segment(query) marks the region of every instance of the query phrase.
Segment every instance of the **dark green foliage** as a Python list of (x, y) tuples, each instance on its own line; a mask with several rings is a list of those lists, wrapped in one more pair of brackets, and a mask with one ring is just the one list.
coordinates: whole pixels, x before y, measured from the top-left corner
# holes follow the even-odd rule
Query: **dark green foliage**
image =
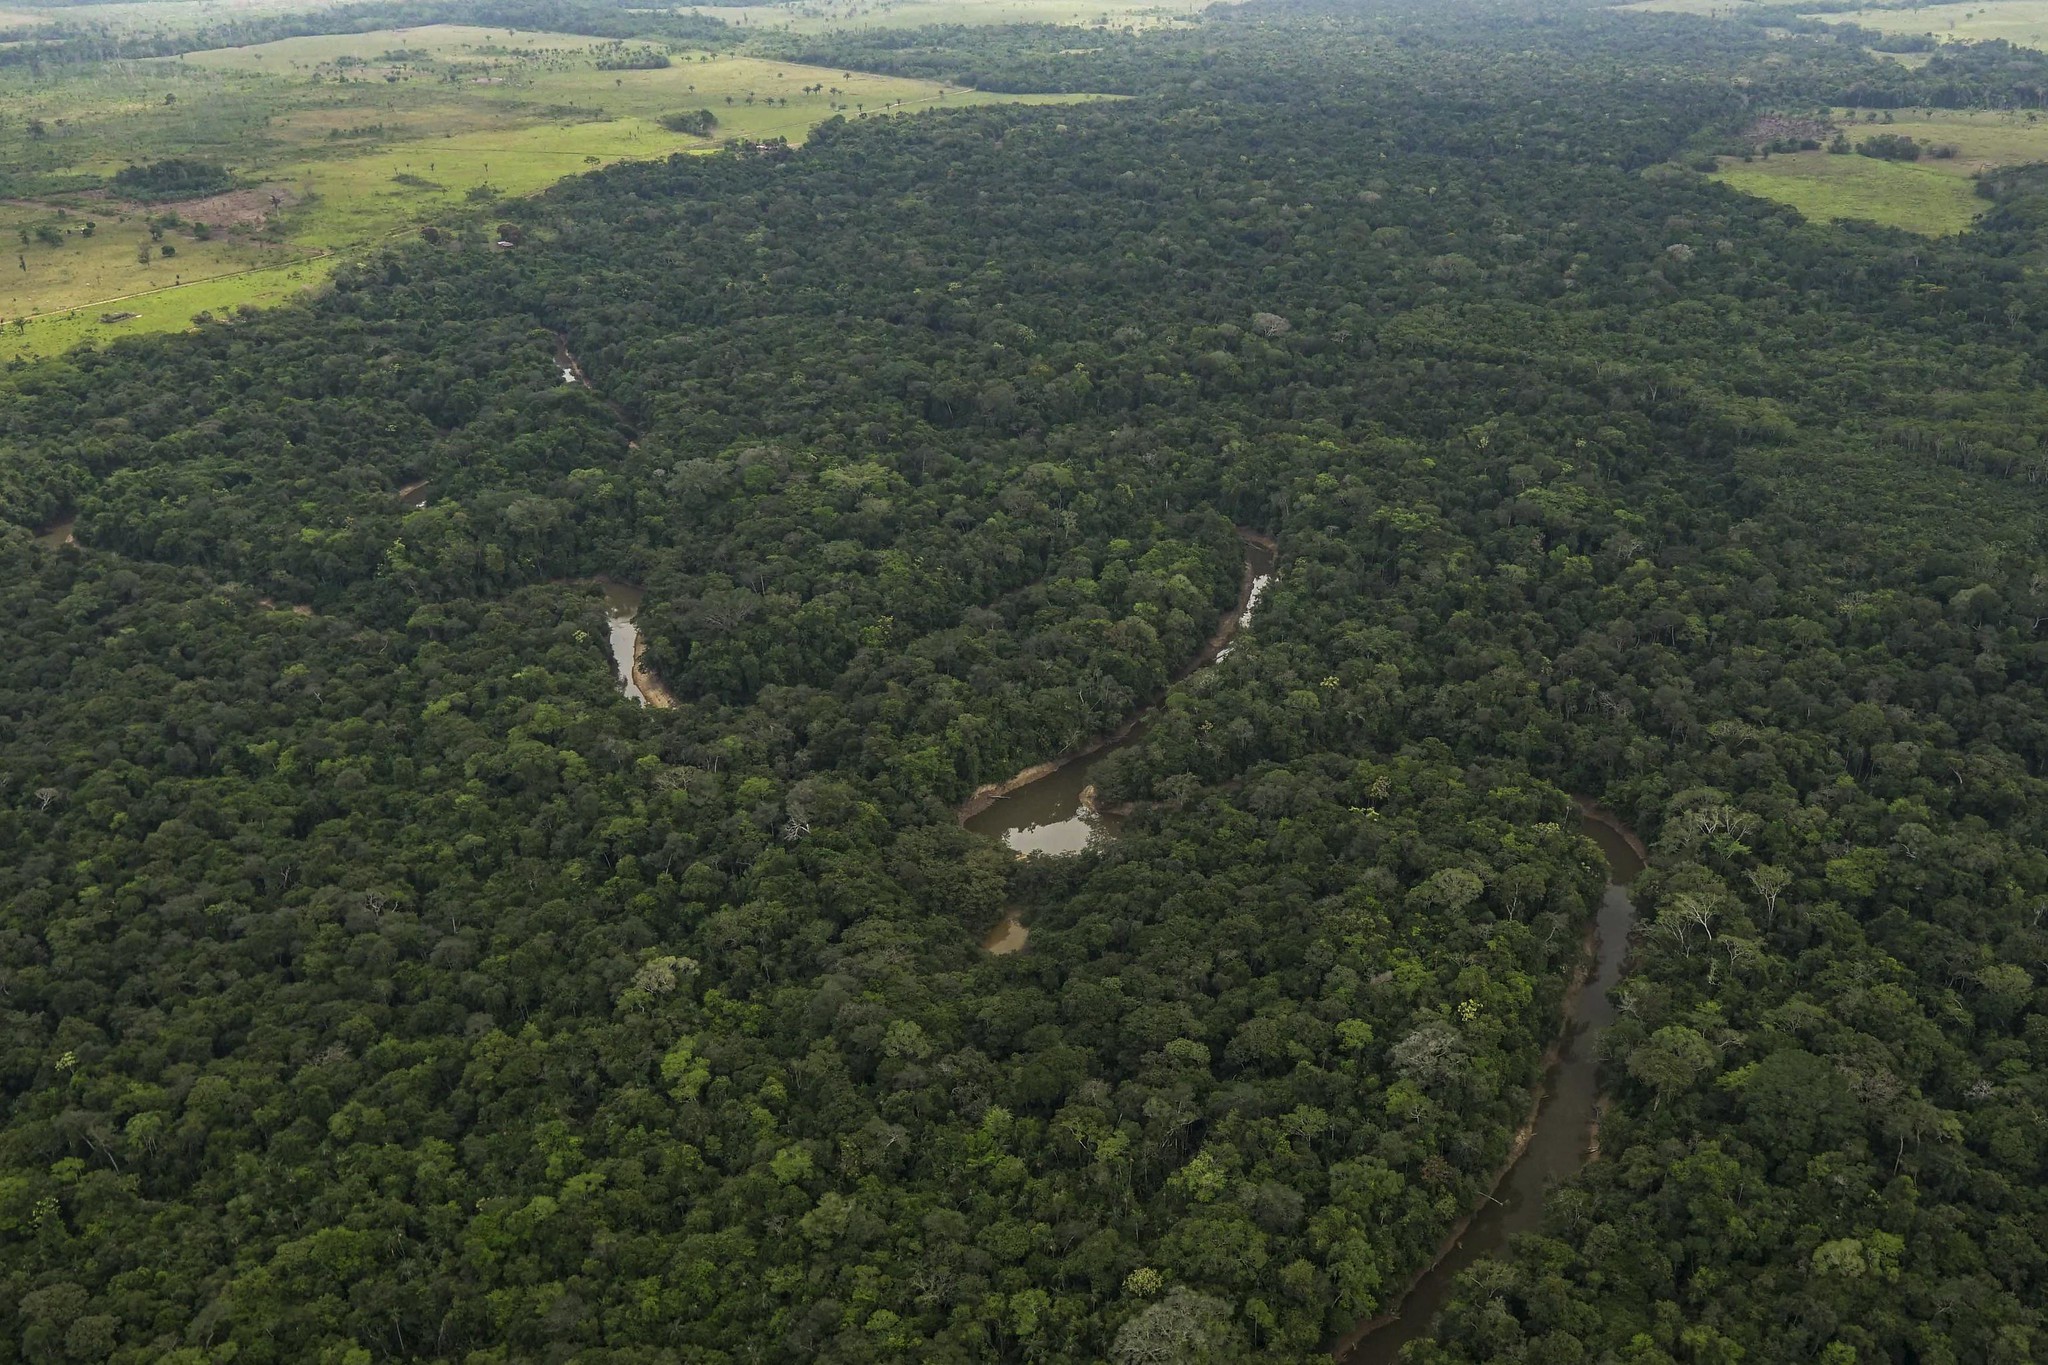
[[(1601, 794), (1654, 843), (1642, 932), (1609, 1045), (1601, 1161), (1552, 1199), (1543, 1235), (1469, 1274), (1426, 1360), (2029, 1360), (2042, 1347), (2048, 677), (2038, 176), (2004, 172), (1984, 228), (1950, 241), (1816, 227), (1669, 163), (1749, 125), (1759, 89), (1820, 103), (1863, 58), (1834, 44), (1646, 16), (1300, 15), (1265, 8), (1155, 39), (1111, 38), (1074, 68), (1139, 100), (825, 125), (794, 157), (697, 156), (613, 169), (350, 269), (308, 306), (10, 370), (0, 396), (0, 615), (0, 1098), (0, 1341), (18, 1358), (1300, 1361), (1386, 1300), (1482, 1191), (1526, 1112), (1601, 873), (1565, 793)], [(1165, 693), (1146, 738), (1096, 770), (1104, 798), (1137, 803), (1119, 840), (1071, 860), (1019, 863), (951, 818), (961, 796), (1095, 735)], [(645, 712), (618, 696), (592, 578), (641, 583), (649, 657), (679, 704)], [(1237, 523), (1279, 537), (1279, 576), (1229, 658), (1169, 688), (1237, 594)], [(1059, 65), (1028, 28), (901, 59)], [(1006, 905), (1033, 927), (1016, 957), (976, 948)], [(75, 512), (79, 548), (32, 546), (26, 529)], [(563, 343), (595, 387), (560, 382)]]
[(1911, 136), (1898, 134), (1877, 134), (1856, 142), (1857, 154), (1878, 159), (1900, 161), (1917, 161), (1925, 149)]
[(706, 108), (663, 115), (658, 120), (662, 127), (670, 131), (704, 137), (710, 136), (717, 127), (719, 122), (714, 113)]
[(595, 62), (596, 69), (607, 71), (652, 70), (669, 68), (672, 64), (671, 58), (665, 53), (646, 51), (633, 51), (620, 54), (599, 56)]
[(116, 191), (129, 197), (149, 201), (191, 198), (222, 192), (233, 187), (234, 180), (227, 168), (216, 163), (185, 159), (168, 159), (140, 165), (126, 166), (112, 175), (111, 184)]

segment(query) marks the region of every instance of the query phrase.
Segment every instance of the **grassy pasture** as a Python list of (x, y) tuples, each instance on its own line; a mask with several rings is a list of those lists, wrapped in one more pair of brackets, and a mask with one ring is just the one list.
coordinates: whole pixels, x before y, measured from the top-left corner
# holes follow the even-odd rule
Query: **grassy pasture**
[(1868, 220), (1932, 236), (1947, 235), (1964, 230), (1983, 204), (1973, 196), (1969, 182), (1919, 163), (1886, 162), (1859, 156), (1836, 156), (1821, 151), (1781, 154), (1747, 164), (1727, 159), (1717, 178), (1743, 192), (1789, 204), (1811, 220)]
[(1959, 153), (1951, 159), (1892, 162), (1856, 155), (1835, 155), (1822, 151), (1781, 154), (1748, 162), (1722, 157), (1716, 177), (1742, 191), (1792, 205), (1810, 219), (1827, 220), (1863, 219), (1934, 236), (1964, 231), (1986, 204), (1974, 194), (1972, 176), (1990, 167), (2048, 160), (2048, 119), (2031, 120), (2022, 113), (1945, 110), (1919, 111), (1901, 110), (1890, 125), (1864, 123), (1849, 111), (1836, 111), (1836, 118), (1853, 142), (1876, 131), (1905, 134), (1927, 145), (1953, 144)]
[[(2006, 40), (2021, 46), (2048, 48), (2048, 0), (1978, 0), (1974, 3), (1931, 5), (1880, 5), (1848, 11), (1809, 14), (1805, 17), (1831, 23), (1850, 23), (1884, 33), (1910, 36), (1929, 35), (1944, 41)], [(1638, 0), (1616, 7), (1623, 12), (1681, 13), (1713, 18), (1732, 18), (1759, 7), (1761, 0)], [(1925, 62), (1924, 54), (1873, 54), (1917, 65)]]
[[(0, 120), (0, 231), (31, 236), (0, 288), (0, 355), (50, 353), (92, 336), (185, 327), (196, 313), (276, 300), (326, 276), (336, 261), (496, 197), (533, 193), (567, 176), (622, 160), (714, 149), (727, 138), (799, 140), (829, 116), (876, 117), (954, 104), (1051, 101), (971, 92), (931, 82), (804, 67), (724, 54), (677, 52), (666, 69), (606, 71), (594, 63), (619, 48), (607, 40), (452, 26), (316, 37), (76, 71), (0, 76), (0, 101), (19, 116)], [(126, 163), (174, 156), (220, 161), (247, 187), (227, 201), (149, 206), (111, 202), (101, 184)], [(720, 124), (710, 139), (669, 132), (658, 117), (697, 108), (712, 109)], [(135, 248), (168, 207), (188, 221), (162, 229), (176, 255), (138, 261)], [(129, 311), (139, 317), (101, 324), (100, 313)], [(200, 240), (190, 223), (210, 222), (211, 240)], [(35, 236), (46, 225), (61, 234), (54, 245)], [(76, 231), (89, 218), (98, 225), (91, 239)]]
[(1974, 41), (2002, 39), (2021, 46), (2048, 48), (2048, 0), (1979, 0), (1975, 3), (1908, 7), (1879, 7), (1811, 16), (1829, 22), (1847, 22), (1882, 32), (1911, 35), (1928, 34), (1945, 41)]
[[(175, 60), (210, 69), (262, 72), (334, 72), (342, 62), (371, 63), (376, 74), (410, 65), (407, 61), (383, 62), (376, 60), (388, 53), (404, 51), (418, 54), (426, 62), (442, 62), (461, 59), (545, 62), (555, 55), (568, 56), (617, 45), (614, 40), (571, 34), (536, 34), (465, 25), (435, 25), (358, 33), (296, 37), (255, 45), (192, 53)], [(627, 47), (659, 49), (659, 44), (634, 41)]]
[[(0, 227), (7, 253), (17, 257), (0, 272), (0, 314), (9, 319), (78, 307), (80, 300), (105, 299), (170, 287), (183, 278), (198, 279), (280, 263), (297, 254), (284, 247), (224, 234), (204, 242), (171, 229), (155, 242), (140, 217), (116, 212), (73, 214), (61, 218), (49, 210), (16, 204), (0, 206)], [(54, 245), (34, 238), (35, 230), (44, 226), (66, 235)], [(88, 216), (96, 228), (89, 239), (80, 231)], [(138, 260), (138, 247), (149, 250), (148, 262)], [(32, 234), (28, 243), (19, 240), (22, 231)], [(164, 256), (164, 245), (170, 245), (174, 255)]]
[(343, 257), (330, 256), (271, 263), (253, 269), (171, 284), (167, 279), (157, 287), (38, 318), (21, 329), (11, 322), (0, 335), (0, 354), (28, 356), (57, 354), (89, 341), (102, 342), (126, 335), (187, 329), (201, 313), (226, 317), (242, 306), (261, 307), (282, 303), (323, 281)]

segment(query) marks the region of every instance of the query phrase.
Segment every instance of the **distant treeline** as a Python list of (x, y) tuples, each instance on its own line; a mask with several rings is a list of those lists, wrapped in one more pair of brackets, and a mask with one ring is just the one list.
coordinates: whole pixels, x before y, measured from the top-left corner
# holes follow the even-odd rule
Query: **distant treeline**
[[(2048, 54), (2001, 40), (1947, 43), (1804, 18), (1800, 11), (1763, 6), (1742, 9), (1731, 22), (1676, 16), (1701, 54), (1699, 66), (1739, 73), (1752, 98), (1729, 116), (1746, 119), (1775, 99), (1793, 97), (1861, 108), (2048, 108)], [(956, 24), (913, 29), (774, 36), (759, 40), (787, 61), (942, 81), (993, 92), (1135, 94), (1214, 80), (1215, 54), (1196, 47), (1163, 47), (1136, 35), (1104, 31), (1085, 34), (1058, 25), (1017, 25), (991, 30)], [(1383, 29), (1398, 53), (1406, 47), (1401, 32), (1427, 14), (1397, 5), (1378, 6), (1361, 22), (1351, 8), (1312, 0), (1252, 0), (1212, 15), (1212, 28), (1252, 25), (1325, 14)], [(1667, 32), (1639, 25), (1618, 31), (1595, 10), (1561, 13), (1540, 30), (1562, 57), (1574, 43), (1595, 43), (1648, 60)], [(1932, 51), (1930, 59), (1917, 69), (1869, 54), (1868, 47), (1888, 52)], [(1779, 35), (1786, 29), (1812, 41), (1792, 45)], [(1480, 26), (1470, 40), (1485, 43), (1494, 31)]]
[(665, 52), (641, 51), (626, 54), (600, 57), (595, 63), (598, 70), (609, 71), (646, 70), (667, 69), (673, 64), (670, 58)]
[(735, 37), (724, 21), (699, 16), (629, 10), (619, 5), (563, 0), (402, 0), (398, 3), (352, 3), (316, 12), (240, 18), (188, 29), (147, 34), (128, 33), (97, 26), (88, 31), (72, 25), (47, 25), (24, 33), (22, 46), (0, 49), (0, 66), (32, 66), (165, 56), (307, 36), (354, 33), (448, 23), (615, 38), (660, 38), (723, 46)]

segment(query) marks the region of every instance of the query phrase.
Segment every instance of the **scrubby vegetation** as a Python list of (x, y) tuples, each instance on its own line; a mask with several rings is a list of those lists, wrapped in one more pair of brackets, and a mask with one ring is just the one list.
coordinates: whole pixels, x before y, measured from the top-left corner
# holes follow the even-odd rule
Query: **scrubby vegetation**
[(233, 187), (233, 177), (225, 167), (211, 162), (183, 159), (168, 159), (141, 165), (129, 165), (114, 173), (110, 182), (116, 190), (126, 195), (147, 200), (191, 198), (220, 192)]
[(670, 131), (705, 137), (712, 135), (719, 123), (717, 117), (708, 108), (662, 115), (659, 122)]
[(1904, 161), (1917, 161), (1925, 149), (1909, 135), (1884, 133), (1862, 139), (1856, 143), (1856, 151), (1861, 155), (1883, 160)]

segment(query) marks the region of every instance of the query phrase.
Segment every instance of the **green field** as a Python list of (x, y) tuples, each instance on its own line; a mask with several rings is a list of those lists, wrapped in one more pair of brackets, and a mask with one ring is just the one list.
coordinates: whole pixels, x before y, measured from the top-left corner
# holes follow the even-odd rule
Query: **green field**
[(1792, 205), (1808, 218), (1831, 221), (1861, 219), (1935, 236), (1963, 231), (1986, 205), (1974, 192), (1972, 178), (1981, 170), (2048, 159), (2048, 121), (2017, 113), (1935, 110), (1926, 112), (1896, 111), (1891, 125), (1867, 124), (1847, 111), (1836, 111), (1837, 120), (1853, 141), (1877, 131), (1905, 134), (1926, 145), (1952, 144), (1959, 153), (1952, 158), (1897, 162), (1817, 151), (1782, 154), (1750, 161), (1721, 157), (1717, 178), (1744, 192)]
[[(1850, 23), (1889, 34), (1930, 36), (1946, 41), (1976, 41), (2000, 39), (2022, 46), (2048, 48), (2048, 0), (1982, 0), (1978, 3), (1934, 5), (1879, 5), (1854, 10), (1810, 14), (1808, 18), (1833, 23)], [(1626, 12), (1682, 13), (1714, 18), (1731, 18), (1760, 7), (1761, 0), (1638, 0), (1616, 7)], [(1906, 64), (1916, 65), (1925, 60), (1924, 55)], [(1893, 58), (1896, 54), (1882, 53), (1876, 55)]]
[[(13, 116), (0, 121), (0, 163), (10, 170), (0, 229), (13, 234), (18, 258), (0, 290), (0, 316), (9, 326), (0, 354), (45, 354), (93, 337), (188, 327), (195, 314), (275, 301), (323, 277), (339, 261), (427, 223), (473, 212), (494, 197), (535, 193), (563, 177), (622, 160), (715, 149), (729, 138), (802, 140), (808, 129), (834, 114), (863, 119), (955, 104), (1043, 100), (972, 92), (927, 81), (812, 68), (733, 55), (675, 51), (664, 69), (601, 70), (598, 61), (663, 51), (652, 44), (455, 26), (291, 39), (250, 47), (0, 79), (0, 98)], [(235, 193), (169, 205), (115, 198), (106, 181), (127, 164), (173, 156), (225, 164), (237, 180)], [(719, 125), (708, 138), (666, 130), (661, 115), (710, 109)]]
[(1983, 204), (1973, 196), (1969, 182), (1920, 163), (1895, 163), (1858, 156), (1834, 156), (1821, 151), (1778, 155), (1747, 164), (1727, 159), (1717, 177), (1740, 191), (1792, 205), (1810, 220), (1868, 220), (1929, 235), (1946, 235), (1964, 230)]
[(1926, 34), (1948, 41), (1978, 41), (2001, 39), (2017, 45), (2040, 48), (2048, 47), (2048, 0), (1982, 0), (1978, 3), (1903, 7), (1879, 7), (1810, 16), (1827, 22), (1850, 23), (1888, 33), (1915, 35)]

